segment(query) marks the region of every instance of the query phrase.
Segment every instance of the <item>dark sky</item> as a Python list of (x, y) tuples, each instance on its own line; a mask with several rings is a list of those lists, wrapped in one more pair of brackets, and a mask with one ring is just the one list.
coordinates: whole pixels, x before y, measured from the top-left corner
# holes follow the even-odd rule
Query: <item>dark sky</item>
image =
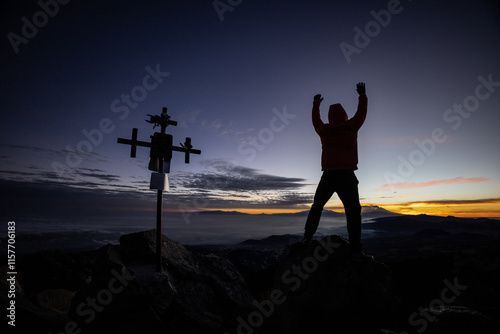
[[(309, 121), (313, 95), (323, 93), (322, 117), (326, 120), (328, 105), (340, 102), (352, 118), (357, 106), (356, 82), (365, 81), (369, 103), (367, 119), (359, 134), (359, 184), (362, 203), (377, 205), (398, 212), (500, 217), (500, 135), (500, 34), (499, 7), (496, 1), (247, 1), (70, 1), (66, 4), (42, 0), (9, 2), (2, 11), (1, 80), (2, 108), (0, 128), (0, 179), (3, 217), (10, 220), (21, 215), (42, 217), (61, 216), (98, 207), (102, 215), (118, 215), (124, 211), (145, 209), (155, 200), (154, 192), (149, 190), (148, 149), (139, 147), (137, 159), (130, 159), (130, 148), (116, 143), (117, 137), (130, 138), (133, 127), (139, 128), (139, 139), (147, 141), (154, 130), (145, 120), (148, 114), (159, 114), (164, 106), (179, 126), (166, 129), (174, 136), (174, 145), (191, 136), (194, 147), (202, 150), (202, 156), (192, 156), (188, 166), (180, 153), (174, 153), (170, 177), (172, 188), (165, 198), (167, 210), (217, 209), (265, 212), (308, 209), (320, 174), (320, 142)], [(342, 205), (335, 196), (328, 205), (335, 209)], [(31, 213), (25, 213), (28, 199)]]

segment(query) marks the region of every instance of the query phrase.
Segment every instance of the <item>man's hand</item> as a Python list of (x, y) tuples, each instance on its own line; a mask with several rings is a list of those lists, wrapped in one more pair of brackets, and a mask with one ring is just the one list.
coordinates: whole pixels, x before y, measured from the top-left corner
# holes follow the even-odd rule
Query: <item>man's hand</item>
[(357, 83), (356, 87), (356, 91), (357, 91), (359, 95), (366, 95), (365, 83), (361, 82), (360, 82), (358, 83)]
[(317, 101), (322, 102), (324, 98), (321, 97), (321, 94), (318, 94), (314, 96), (314, 100), (315, 102)]

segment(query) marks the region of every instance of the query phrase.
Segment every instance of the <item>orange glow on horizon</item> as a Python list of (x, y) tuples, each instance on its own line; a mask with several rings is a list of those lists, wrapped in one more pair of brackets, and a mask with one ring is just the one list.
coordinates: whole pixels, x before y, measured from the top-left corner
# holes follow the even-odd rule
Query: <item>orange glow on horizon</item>
[(391, 205), (379, 205), (389, 211), (401, 214), (410, 215), (417, 215), (422, 214), (438, 216), (449, 216), (475, 218), (500, 218), (500, 206), (488, 203), (486, 204), (436, 204), (421, 202), (417, 202), (405, 205), (399, 205), (395, 204)]
[[(457, 202), (443, 203), (428, 201), (397, 204), (389, 204), (363, 203), (361, 207), (379, 207), (388, 211), (395, 213), (407, 215), (416, 215), (423, 214), (437, 216), (449, 216), (475, 218), (500, 218), (500, 202), (472, 203), (463, 203)], [(207, 208), (204, 210), (188, 210), (189, 212), (208, 211), (221, 211), (228, 212), (235, 211), (248, 214), (266, 214), (289, 213), (295, 213), (309, 210), (309, 207), (299, 208), (241, 208), (236, 207), (234, 208)], [(335, 206), (325, 206), (324, 210), (331, 210), (340, 213), (344, 212), (343, 207)], [(163, 211), (167, 212), (186, 213), (187, 211), (183, 209), (174, 209), (170, 208)], [(151, 211), (155, 208), (143, 209), (143, 211)]]
[[(500, 218), (500, 208), (498, 205), (486, 204), (475, 204), (471, 205), (465, 204), (455, 204), (439, 205), (426, 203), (422, 202), (423, 203), (414, 203), (407, 205), (400, 205), (396, 204), (388, 205), (377, 205), (379, 207), (394, 213), (409, 215), (416, 215), (423, 214), (437, 216), (449, 216), (475, 218)], [(216, 209), (222, 211), (236, 211), (249, 214), (265, 214), (288, 213), (295, 213), (308, 210), (307, 208), (301, 209), (260, 209), (238, 208), (228, 208), (226, 209)], [(333, 208), (325, 208), (325, 210), (332, 210), (340, 213), (344, 211), (337, 207)], [(213, 212), (217, 210), (209, 210)], [(376, 204), (370, 204), (371, 206)]]

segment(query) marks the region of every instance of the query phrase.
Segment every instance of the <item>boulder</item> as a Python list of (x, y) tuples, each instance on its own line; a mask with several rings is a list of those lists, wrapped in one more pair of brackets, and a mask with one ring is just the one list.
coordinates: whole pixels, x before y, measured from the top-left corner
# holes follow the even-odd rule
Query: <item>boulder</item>
[(283, 292), (282, 304), (276, 306), (276, 311), (266, 326), (266, 331), (274, 331), (278, 333), (303, 333), (307, 332), (324, 333), (365, 333), (377, 331), (381, 328), (386, 328), (400, 302), (393, 292), (391, 271), (384, 264), (374, 261), (372, 257), (360, 258), (351, 258), (349, 242), (342, 237), (333, 235), (313, 242), (307, 247), (299, 243), (286, 248), (279, 263), (275, 277), (274, 292)]
[(68, 317), (62, 314), (41, 307), (32, 302), (19, 291), (16, 291), (16, 298), (7, 298), (11, 288), (2, 282), (0, 284), (0, 302), (7, 308), (13, 300), (15, 303), (15, 308), (13, 311), (5, 310), (7, 317), (3, 320), (12, 324), (4, 325), (4, 328), (11, 327), (12, 333), (52, 333), (51, 331), (55, 328), (62, 328), (64, 333), (64, 327), (71, 321)]
[(67, 314), (70, 308), (72, 300), (75, 294), (74, 292), (62, 289), (48, 289), (40, 291), (37, 295), (37, 304), (42, 307), (53, 311), (60, 314)]
[(426, 334), (467, 334), (471, 333), (494, 334), (498, 333), (500, 329), (497, 322), (479, 312), (463, 306), (454, 306), (449, 305), (422, 309), (421, 314), (427, 314), (427, 317), (422, 317), (416, 322), (417, 326), (412, 333), (421, 333), (425, 331)]
[(238, 315), (249, 311), (252, 307), (253, 298), (249, 292), (245, 282), (233, 264), (224, 258), (213, 255), (199, 255), (191, 252), (181, 245), (163, 235), (162, 242), (163, 272), (155, 271), (156, 230), (124, 235), (120, 240), (120, 246), (107, 245), (101, 249), (93, 267), (92, 280), (78, 291), (73, 300), (70, 316), (84, 333), (107, 333), (111, 332), (128, 333), (146, 332), (151, 333), (223, 333), (226, 329), (236, 326)]

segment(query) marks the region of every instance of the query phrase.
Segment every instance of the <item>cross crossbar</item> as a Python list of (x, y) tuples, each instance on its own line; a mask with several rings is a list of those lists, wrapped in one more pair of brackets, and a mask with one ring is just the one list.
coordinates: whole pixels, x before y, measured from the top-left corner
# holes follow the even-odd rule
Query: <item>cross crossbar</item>
[(137, 128), (133, 128), (132, 133), (132, 139), (128, 139), (120, 138), (117, 139), (117, 143), (131, 145), (131, 157), (134, 158), (136, 157), (136, 150), (137, 146), (150, 147), (151, 147), (151, 143), (150, 142), (138, 141), (137, 138), (138, 130)]
[(192, 149), (191, 138), (187, 137), (186, 136), (186, 140), (184, 144), (181, 143), (181, 147), (172, 146), (172, 151), (185, 152), (185, 163), (189, 163), (190, 161), (190, 154), (201, 154), (201, 150), (196, 149)]

